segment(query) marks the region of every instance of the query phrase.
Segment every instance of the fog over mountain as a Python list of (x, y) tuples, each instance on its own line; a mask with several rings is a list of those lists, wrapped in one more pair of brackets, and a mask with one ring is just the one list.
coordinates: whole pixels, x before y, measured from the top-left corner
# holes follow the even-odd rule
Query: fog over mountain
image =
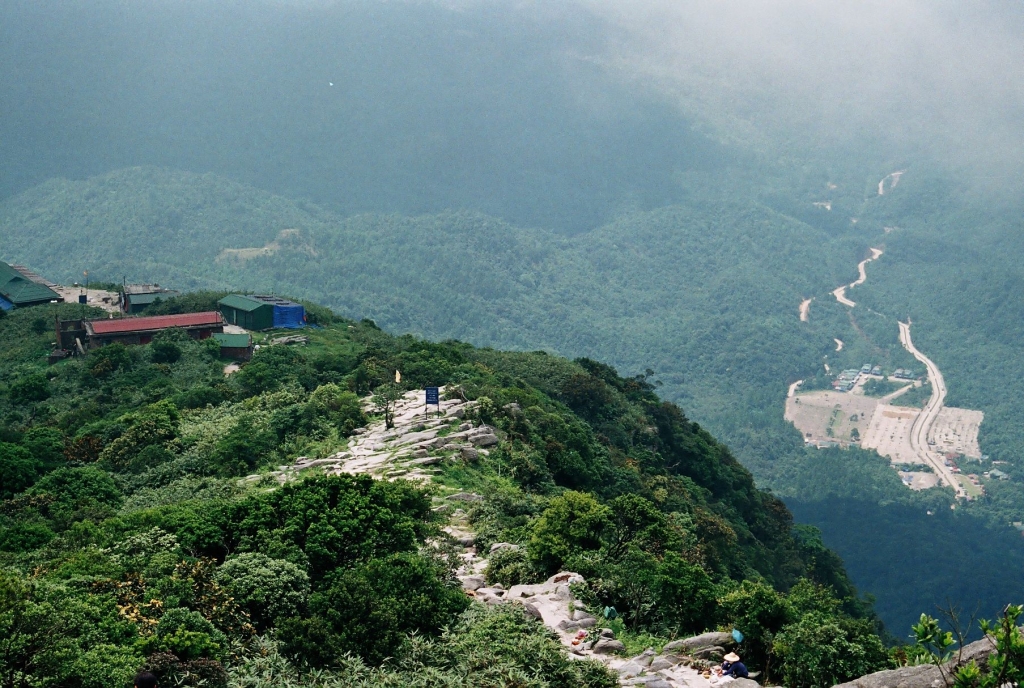
[(616, 63), (641, 78), (648, 76), (677, 97), (682, 109), (693, 110), (695, 100), (714, 112), (729, 111), (737, 120), (768, 131), (761, 136), (783, 133), (787, 144), (799, 145), (792, 132), (808, 138), (801, 144), (842, 149), (862, 137), (875, 138), (908, 153), (922, 148), (945, 163), (973, 165), (978, 175), (1020, 174), (1023, 136), (1019, 123), (1024, 117), (1024, 4), (1017, 2), (886, 1), (880, 0), (834, 3), (794, 0), (766, 3), (753, 0), (678, 2), (656, 1), (635, 3), (593, 2), (582, 3), (625, 33), (616, 46)]
[[(742, 0), (6, 0), (0, 9), (0, 260), (26, 263), (54, 280), (74, 281), (86, 268), (99, 278), (165, 282), (181, 289), (257, 290), (305, 298), (393, 332), (601, 360), (628, 377), (654, 367), (660, 393), (721, 439), (763, 487), (770, 487), (803, 520), (818, 526), (896, 636), (944, 595), (989, 615), (1021, 591), (1024, 542), (1009, 524), (1024, 522), (1024, 411), (1015, 382), (1024, 376), (1024, 126), (1024, 2)], [(915, 343), (943, 370), (952, 405), (985, 413), (978, 442), (1007, 479), (986, 481), (984, 498), (957, 503), (950, 488), (910, 491), (886, 458), (873, 452), (808, 449), (804, 434), (783, 418), (789, 384), (829, 390), (838, 371), (873, 362), (892, 370), (920, 365), (899, 343), (897, 321), (913, 321)], [(873, 249), (881, 251), (846, 306), (832, 291), (853, 281)]]

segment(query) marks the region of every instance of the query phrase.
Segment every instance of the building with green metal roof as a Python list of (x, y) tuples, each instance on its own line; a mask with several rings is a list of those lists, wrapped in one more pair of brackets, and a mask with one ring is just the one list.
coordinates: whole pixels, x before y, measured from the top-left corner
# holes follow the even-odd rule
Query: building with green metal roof
[(248, 330), (265, 330), (275, 328), (295, 329), (305, 327), (306, 319), (304, 307), (300, 304), (276, 296), (262, 295), (243, 295), (233, 294), (223, 298), (218, 302), (221, 312), (227, 323), (239, 326)]
[(241, 327), (245, 329), (255, 331), (273, 328), (273, 304), (264, 302), (249, 296), (233, 294), (220, 299), (218, 303), (221, 312), (227, 323)]
[(253, 343), (251, 335), (247, 333), (215, 333), (211, 337), (220, 344), (222, 357), (243, 360), (250, 360), (253, 350)]
[(61, 301), (62, 297), (54, 291), (46, 286), (30, 279), (7, 263), (0, 262), (0, 309), (8, 310), (12, 308), (17, 308), (48, 303), (52, 301)]

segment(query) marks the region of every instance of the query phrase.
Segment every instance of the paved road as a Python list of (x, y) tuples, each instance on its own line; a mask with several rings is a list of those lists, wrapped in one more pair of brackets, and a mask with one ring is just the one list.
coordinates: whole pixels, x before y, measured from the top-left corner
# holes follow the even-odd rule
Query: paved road
[(916, 359), (925, 365), (932, 385), (932, 395), (912, 426), (910, 433), (911, 446), (924, 463), (931, 466), (942, 482), (954, 489), (958, 497), (966, 497), (966, 492), (938, 453), (931, 450), (927, 442), (928, 434), (938, 415), (942, 409), (947, 390), (943, 377), (937, 366), (914, 346), (911, 338), (910, 323), (899, 322), (901, 343)]

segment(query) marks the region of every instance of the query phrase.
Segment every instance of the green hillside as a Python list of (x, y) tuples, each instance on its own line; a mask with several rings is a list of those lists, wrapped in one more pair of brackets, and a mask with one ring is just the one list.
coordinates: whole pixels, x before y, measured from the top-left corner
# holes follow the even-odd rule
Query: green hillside
[[(486, 573), (491, 583), (536, 582), (565, 569), (581, 572), (589, 583), (576, 590), (596, 609), (613, 605), (622, 617), (610, 624), (630, 648), (660, 645), (675, 636), (721, 627), (742, 629), (750, 665), (781, 676), (815, 670), (811, 658), (772, 638), (803, 638), (806, 615), (836, 631), (831, 641), (857, 653), (857, 660), (824, 661), (827, 674), (841, 680), (891, 665), (866, 605), (814, 529), (797, 525), (779, 499), (755, 487), (751, 474), (702, 427), (659, 398), (646, 377), (623, 377), (604, 364), (387, 335), (370, 322), (345, 320), (313, 307), (308, 346), (265, 345), (236, 373), (226, 378), (218, 347), (170, 332), (141, 347), (109, 346), (49, 367), (44, 360), (51, 335), (36, 323), (80, 312), (77, 305), (48, 305), (0, 316), (0, 456), (0, 673), (42, 685), (119, 686), (144, 665), (173, 685), (439, 686), (612, 687), (618, 682), (595, 661), (569, 661), (551, 633), (513, 606), (472, 605), (456, 581), (457, 543), (442, 532), (456, 491), (477, 490), (485, 501), (465, 505), (481, 551), (494, 541), (522, 546), (492, 560)], [(476, 460), (445, 454), (431, 485), (316, 472), (280, 485), (271, 470), (300, 456), (318, 458), (343, 450), (369, 419), (360, 397), (446, 384), (449, 392), (474, 402), (454, 423), (489, 424), (501, 439)], [(391, 371), (401, 369), (404, 388), (395, 390)]]
[[(943, 178), (909, 176), (892, 195), (871, 196), (874, 183), (849, 181), (836, 191), (832, 212), (811, 206), (825, 181), (801, 182), (804, 191), (765, 192), (760, 200), (739, 201), (735, 190), (695, 187), (685, 204), (623, 215), (610, 224), (571, 237), (518, 227), (476, 213), (456, 212), (428, 216), (364, 215), (342, 218), (311, 204), (292, 201), (217, 177), (148, 168), (134, 168), (82, 181), (55, 180), (0, 204), (0, 257), (29, 264), (54, 279), (74, 280), (84, 268), (105, 278), (161, 282), (181, 288), (205, 287), (289, 293), (323, 302), (351, 318), (369, 317), (389, 329), (486, 345), (593, 357), (633, 373), (653, 368), (661, 393), (726, 441), (744, 465), (810, 522), (820, 524), (863, 588), (877, 596), (879, 613), (893, 628), (905, 627), (937, 600), (935, 590), (962, 590), (963, 605), (994, 609), (1017, 592), (1013, 581), (966, 580), (945, 561), (948, 548), (974, 549), (994, 569), (1005, 555), (1018, 559), (1023, 549), (1006, 522), (1020, 520), (1024, 496), (1017, 480), (993, 486), (987, 500), (950, 514), (947, 494), (906, 492), (893, 471), (867, 455), (845, 454), (833, 464), (804, 449), (798, 433), (781, 419), (787, 383), (821, 373), (823, 356), (835, 366), (850, 367), (871, 359), (895, 368), (913, 362), (898, 344), (895, 320), (913, 314), (916, 341), (944, 370), (951, 390), (949, 402), (986, 411), (982, 450), (1014, 463), (1023, 441), (1017, 434), (1024, 423), (1001, 374), (1020, 363), (1013, 313), (971, 328), (966, 314), (982, 315), (973, 303), (998, 303), (998, 291), (1020, 274), (1006, 211), (954, 190), (937, 197)], [(851, 312), (830, 297), (832, 287), (853, 280), (868, 246), (885, 246), (884, 258), (871, 264), (869, 281), (853, 293), (863, 305)], [(838, 527), (828, 514), (833, 500), (867, 500), (858, 520)], [(898, 566), (867, 543), (877, 533), (892, 533), (886, 544), (909, 564)], [(936, 509), (961, 524), (944, 535), (925, 511)], [(810, 323), (798, 322), (797, 305), (814, 296)], [(934, 215), (950, 211), (952, 219), (936, 225)], [(847, 343), (837, 356), (833, 336)]]

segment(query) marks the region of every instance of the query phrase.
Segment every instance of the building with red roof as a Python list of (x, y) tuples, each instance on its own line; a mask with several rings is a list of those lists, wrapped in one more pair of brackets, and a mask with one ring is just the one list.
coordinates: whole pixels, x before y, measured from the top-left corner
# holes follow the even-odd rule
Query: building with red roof
[(218, 311), (196, 313), (78, 321), (63, 321), (58, 323), (57, 333), (60, 347), (67, 349), (74, 347), (76, 338), (85, 340), (80, 342), (86, 349), (92, 349), (118, 342), (127, 345), (140, 345), (150, 343), (156, 333), (173, 328), (181, 329), (194, 339), (206, 339), (216, 333), (222, 333), (224, 328), (224, 319)]

